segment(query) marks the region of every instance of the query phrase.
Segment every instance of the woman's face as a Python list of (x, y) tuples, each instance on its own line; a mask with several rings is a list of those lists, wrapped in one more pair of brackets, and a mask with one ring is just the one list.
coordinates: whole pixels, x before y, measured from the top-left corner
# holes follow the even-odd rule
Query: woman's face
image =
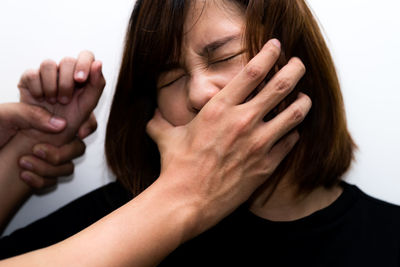
[(184, 25), (184, 36), (180, 61), (172, 64), (173, 68), (162, 73), (157, 81), (158, 93), (158, 107), (165, 118), (172, 124), (177, 126), (186, 124), (191, 121), (207, 102), (217, 93), (229, 83), (232, 78), (242, 69), (246, 62), (246, 55), (242, 39), (245, 21), (243, 12), (236, 5), (223, 1), (205, 1), (197, 0), (192, 3)]

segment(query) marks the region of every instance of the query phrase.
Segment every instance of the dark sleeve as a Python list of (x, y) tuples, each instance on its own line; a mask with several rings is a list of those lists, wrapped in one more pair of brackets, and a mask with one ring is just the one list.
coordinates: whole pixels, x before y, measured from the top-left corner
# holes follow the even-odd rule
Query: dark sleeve
[(132, 199), (132, 195), (127, 191), (117, 182), (112, 182), (81, 197), (51, 214), (25, 227), (15, 231), (11, 235), (0, 238), (0, 259), (7, 258), (54, 244), (67, 238), (82, 230)]

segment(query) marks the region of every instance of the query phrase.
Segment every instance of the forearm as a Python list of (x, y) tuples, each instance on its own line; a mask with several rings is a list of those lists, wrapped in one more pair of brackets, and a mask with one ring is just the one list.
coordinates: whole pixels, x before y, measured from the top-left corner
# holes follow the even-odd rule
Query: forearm
[(3, 262), (0, 266), (121, 266), (154, 266), (170, 253), (190, 236), (195, 220), (196, 211), (191, 204), (176, 194), (176, 189), (156, 182), (137, 197), (122, 207), (86, 229), (72, 237), (51, 247), (13, 258)]
[(33, 140), (28, 139), (22, 135), (16, 135), (0, 152), (0, 201), (1, 205), (0, 214), (0, 232), (2, 232), (11, 218), (18, 209), (31, 194), (31, 190), (19, 177), (20, 173), (20, 169), (18, 165), (18, 161), (19, 157), (25, 154), (29, 154), (34, 144)]
[(18, 163), (19, 159), (23, 156), (31, 154), (34, 145), (41, 143), (45, 143), (56, 146), (60, 146), (69, 143), (76, 135), (76, 129), (67, 128), (62, 132), (58, 134), (44, 133), (34, 129), (21, 130), (1, 149), (0, 154), (0, 227), (0, 234), (18, 209), (26, 200), (31, 194), (31, 188), (24, 182), (20, 178), (20, 174), (21, 170)]

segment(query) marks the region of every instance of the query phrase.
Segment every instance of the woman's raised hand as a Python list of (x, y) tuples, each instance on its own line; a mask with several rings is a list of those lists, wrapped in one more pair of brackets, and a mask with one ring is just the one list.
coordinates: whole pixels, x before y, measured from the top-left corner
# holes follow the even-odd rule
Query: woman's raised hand
[[(64, 58), (60, 63), (58, 67), (54, 61), (48, 60), (44, 61), (38, 70), (29, 70), (22, 76), (18, 87), (20, 91), (21, 102), (41, 106), (45, 108), (50, 112), (67, 120), (67, 131), (63, 132), (69, 142), (74, 137), (82, 125), (88, 120), (100, 97), (103, 89), (105, 85), (105, 81), (101, 70), (102, 66), (101, 62), (94, 60), (94, 56), (89, 52), (84, 51), (79, 56), (78, 60), (71, 58)], [(66, 140), (60, 140), (55, 141), (63, 144)]]
[(73, 171), (73, 165), (72, 160), (82, 155), (85, 150), (85, 144), (81, 141), (96, 130), (97, 124), (96, 119), (92, 112), (97, 103), (105, 84), (101, 69), (101, 62), (95, 60), (94, 55), (88, 51), (84, 51), (76, 58), (63, 58), (58, 66), (54, 61), (48, 60), (42, 62), (39, 69), (26, 71), (22, 76), (18, 85), (20, 92), (21, 102), (45, 108), (54, 115), (67, 119), (67, 129), (63, 134), (50, 136), (36, 130), (25, 131), (24, 133), (40, 142), (45, 142), (34, 146), (32, 155), (23, 156), (19, 161), (19, 165), (23, 170), (20, 177), (33, 188), (38, 189), (56, 184), (56, 177), (70, 175)]
[(157, 111), (147, 127), (148, 133), (157, 144), (161, 155), (161, 175), (157, 182), (176, 188), (176, 195), (185, 200), (188, 207), (194, 207), (198, 216), (191, 234), (196, 235), (212, 226), (248, 199), (253, 192), (269, 178), (280, 163), (299, 140), (298, 132), (292, 130), (302, 122), (311, 107), (310, 97), (300, 93), (296, 101), (270, 121), (264, 122), (263, 118), (292, 91), (305, 72), (305, 65), (297, 58), (292, 58), (250, 101), (244, 102), (252, 92), (264, 79), (275, 63), (280, 53), (279, 41), (271, 39), (232, 81), (208, 102), (191, 122), (184, 126), (174, 127)]

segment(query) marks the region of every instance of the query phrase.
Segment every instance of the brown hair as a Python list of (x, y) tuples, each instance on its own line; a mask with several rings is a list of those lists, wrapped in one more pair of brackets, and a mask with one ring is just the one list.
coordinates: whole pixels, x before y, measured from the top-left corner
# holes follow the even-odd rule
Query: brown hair
[[(317, 23), (304, 0), (229, 0), (239, 5), (245, 11), (247, 22), (245, 36), (250, 59), (256, 54), (268, 39), (277, 38), (282, 42), (282, 54), (277, 63), (277, 70), (285, 65), (291, 57), (298, 56), (307, 67), (307, 72), (296, 88), (291, 97), (301, 91), (307, 94), (313, 101), (312, 109), (298, 130), (300, 134), (300, 141), (276, 171), (275, 176), (279, 178), (291, 168), (294, 172), (295, 182), (300, 191), (310, 191), (319, 186), (330, 187), (338, 183), (351, 164), (355, 145), (347, 129), (343, 101), (337, 76), (331, 56)], [(108, 164), (121, 183), (136, 195), (145, 189), (158, 177), (160, 170), (160, 159), (157, 147), (145, 132), (147, 122), (152, 118), (156, 105), (156, 81), (164, 65), (179, 57), (183, 33), (183, 26), (190, 0), (137, 0), (129, 24), (121, 68), (107, 127), (105, 148)]]

